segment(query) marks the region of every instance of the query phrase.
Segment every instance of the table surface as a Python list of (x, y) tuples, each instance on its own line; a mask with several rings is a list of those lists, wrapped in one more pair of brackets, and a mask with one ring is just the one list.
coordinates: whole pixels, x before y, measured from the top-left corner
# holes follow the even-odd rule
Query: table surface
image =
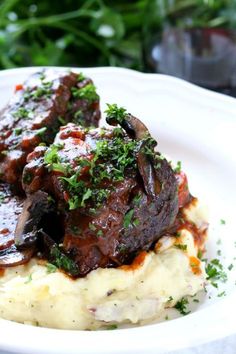
[(200, 354), (204, 353), (209, 354), (235, 354), (236, 352), (236, 335), (232, 335), (234, 336), (230, 336), (223, 339), (208, 343), (205, 344), (197, 347), (193, 347), (188, 349), (175, 351), (174, 352), (162, 353), (165, 354)]
[[(163, 354), (204, 354), (202, 353), (211, 354), (235, 354), (236, 352), (236, 335), (232, 335), (234, 336), (230, 336), (223, 339), (208, 343), (197, 347), (193, 347), (188, 349), (168, 352), (163, 352)], [(0, 351), (0, 354), (10, 354), (12, 353)]]

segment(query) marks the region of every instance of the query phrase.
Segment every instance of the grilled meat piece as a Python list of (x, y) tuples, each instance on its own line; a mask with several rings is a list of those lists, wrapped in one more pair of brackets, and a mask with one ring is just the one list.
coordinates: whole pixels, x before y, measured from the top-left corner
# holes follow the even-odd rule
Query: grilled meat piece
[[(63, 221), (63, 236), (58, 243), (63, 243), (62, 247), (58, 246), (56, 254), (54, 242), (44, 242), (46, 248), (53, 246), (51, 250), (47, 248), (46, 252), (51, 261), (72, 274), (58, 259), (58, 251), (71, 260), (73, 268), (73, 275), (84, 276), (90, 271), (99, 267), (112, 267), (131, 262), (134, 257), (142, 250), (149, 250), (158, 239), (173, 226), (178, 210), (178, 200), (177, 181), (170, 165), (160, 154), (154, 151), (156, 143), (150, 136), (147, 127), (136, 118), (128, 114), (115, 106), (109, 108), (107, 120), (111, 124), (120, 124), (122, 128), (106, 129), (90, 129), (89, 131), (70, 123), (57, 134), (54, 144), (48, 148), (38, 147), (28, 157), (28, 163), (23, 172), (24, 188), (28, 196), (42, 189), (55, 199), (60, 216)], [(59, 253), (59, 260), (63, 257)]]
[(26, 162), (27, 155), (37, 146), (41, 143), (48, 144), (52, 143), (55, 136), (60, 126), (70, 121), (74, 121), (87, 126), (97, 126), (100, 118), (99, 99), (92, 81), (82, 75), (67, 71), (64, 72), (48, 69), (32, 75), (23, 85), (17, 85), (15, 94), (9, 103), (3, 111), (0, 119), (0, 179), (21, 188), (21, 179), (22, 171)]

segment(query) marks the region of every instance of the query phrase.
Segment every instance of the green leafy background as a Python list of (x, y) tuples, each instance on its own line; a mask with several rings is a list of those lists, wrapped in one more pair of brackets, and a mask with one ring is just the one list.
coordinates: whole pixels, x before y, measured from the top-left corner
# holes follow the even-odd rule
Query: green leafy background
[(76, 66), (103, 66), (108, 65), (129, 67), (140, 70), (146, 70), (144, 57), (147, 42), (152, 35), (160, 33), (164, 25), (168, 24), (187, 27), (217, 27), (236, 28), (236, 0), (141, 0), (137, 1), (63, 0), (43, 0), (39, 1), (19, 0), (0, 0), (0, 69), (24, 66), (41, 65)]

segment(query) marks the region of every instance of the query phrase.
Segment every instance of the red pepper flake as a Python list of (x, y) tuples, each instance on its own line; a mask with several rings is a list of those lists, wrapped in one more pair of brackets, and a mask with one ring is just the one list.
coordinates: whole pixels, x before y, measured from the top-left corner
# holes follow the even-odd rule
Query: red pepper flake
[(9, 234), (10, 232), (8, 228), (5, 228), (0, 230), (0, 234), (4, 234), (5, 235)]
[(15, 87), (15, 92), (16, 92), (23, 89), (23, 85), (21, 84), (17, 84)]

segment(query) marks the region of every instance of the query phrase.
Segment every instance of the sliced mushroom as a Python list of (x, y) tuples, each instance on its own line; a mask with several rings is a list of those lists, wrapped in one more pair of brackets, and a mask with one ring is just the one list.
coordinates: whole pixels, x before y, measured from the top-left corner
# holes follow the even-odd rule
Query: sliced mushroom
[(0, 251), (0, 268), (6, 268), (21, 265), (26, 263), (30, 260), (34, 253), (34, 248), (29, 249), (21, 251), (17, 250), (16, 246), (14, 244), (9, 247), (5, 249)]

